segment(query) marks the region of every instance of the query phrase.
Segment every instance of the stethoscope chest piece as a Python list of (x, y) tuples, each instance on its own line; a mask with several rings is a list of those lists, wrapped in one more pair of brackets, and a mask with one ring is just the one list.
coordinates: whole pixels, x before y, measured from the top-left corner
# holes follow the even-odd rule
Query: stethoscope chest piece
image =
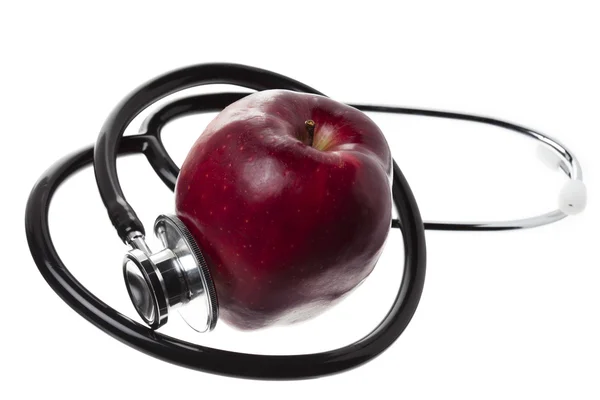
[(160, 215), (155, 222), (154, 231), (164, 248), (158, 252), (152, 253), (146, 243), (142, 234), (138, 232), (131, 233), (129, 243), (134, 248), (126, 254), (123, 264), (123, 272), (126, 286), (133, 305), (140, 316), (151, 328), (156, 329), (166, 324), (171, 310), (177, 310), (188, 325), (198, 332), (213, 330), (218, 318), (218, 307), (215, 287), (207, 265), (203, 255), (187, 228), (177, 217), (169, 215)]

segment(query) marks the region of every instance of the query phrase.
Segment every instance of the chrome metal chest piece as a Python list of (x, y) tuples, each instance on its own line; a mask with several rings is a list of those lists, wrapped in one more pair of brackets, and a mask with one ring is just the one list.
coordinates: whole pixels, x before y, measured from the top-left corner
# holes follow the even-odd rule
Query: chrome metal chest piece
[(133, 249), (126, 254), (123, 265), (123, 271), (128, 293), (140, 317), (154, 330), (167, 323), (170, 310), (177, 310), (191, 328), (199, 332), (211, 330), (215, 327), (218, 316), (217, 294), (207, 264), (200, 250), (184, 224), (176, 216), (162, 215), (157, 218), (154, 227), (155, 233), (165, 248), (153, 254), (148, 247), (142, 234), (138, 232), (131, 232), (129, 242)]

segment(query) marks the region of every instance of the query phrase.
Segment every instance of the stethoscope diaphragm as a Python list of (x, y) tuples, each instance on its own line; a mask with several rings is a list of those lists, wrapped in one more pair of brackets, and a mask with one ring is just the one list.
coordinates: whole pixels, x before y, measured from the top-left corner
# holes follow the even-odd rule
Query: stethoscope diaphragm
[(142, 319), (153, 329), (157, 329), (167, 323), (171, 311), (177, 310), (189, 326), (199, 332), (206, 332), (214, 328), (218, 318), (218, 308), (216, 290), (204, 257), (187, 228), (175, 215), (161, 215), (155, 220), (154, 231), (164, 248), (152, 254), (142, 235), (133, 234), (130, 243), (134, 248), (126, 254), (123, 264), (123, 271), (126, 287), (134, 307)]

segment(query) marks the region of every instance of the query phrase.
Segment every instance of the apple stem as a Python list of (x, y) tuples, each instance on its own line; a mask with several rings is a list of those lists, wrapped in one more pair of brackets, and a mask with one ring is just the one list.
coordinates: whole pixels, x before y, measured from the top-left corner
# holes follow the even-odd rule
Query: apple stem
[(312, 147), (314, 138), (315, 122), (312, 120), (306, 120), (305, 123), (305, 127), (308, 134), (309, 141), (308, 145)]

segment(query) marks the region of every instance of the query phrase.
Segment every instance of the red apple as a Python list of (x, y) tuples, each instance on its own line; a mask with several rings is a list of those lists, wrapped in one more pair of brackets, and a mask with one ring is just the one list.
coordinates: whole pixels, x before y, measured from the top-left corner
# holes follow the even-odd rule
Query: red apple
[(240, 329), (254, 329), (278, 323), (290, 323), (307, 319), (320, 313), (352, 290), (371, 273), (383, 249), (391, 224), (391, 157), (388, 145), (381, 131), (372, 120), (359, 110), (322, 96), (282, 90), (269, 90), (252, 94), (230, 105), (215, 117), (193, 146), (181, 169), (176, 188), (176, 213), (189, 229), (206, 256), (217, 291), (221, 319)]

